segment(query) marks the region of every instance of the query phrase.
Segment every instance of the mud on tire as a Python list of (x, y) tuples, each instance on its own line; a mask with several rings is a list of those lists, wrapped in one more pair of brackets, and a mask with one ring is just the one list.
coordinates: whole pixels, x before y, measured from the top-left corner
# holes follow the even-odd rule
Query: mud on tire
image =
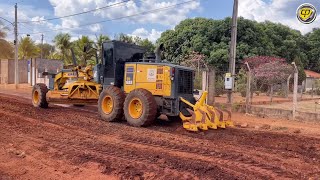
[[(132, 91), (127, 95), (127, 96), (124, 103), (124, 113), (127, 121), (130, 125), (138, 127), (143, 126), (147, 126), (151, 124), (155, 121), (157, 113), (157, 104), (152, 94), (148, 91), (144, 89), (136, 89)], [(140, 115), (135, 116), (132, 112), (134, 109), (130, 109), (130, 107), (132, 108), (132, 103), (134, 103), (134, 101), (140, 102), (141, 104), (141, 108)]]
[(32, 102), (34, 107), (46, 108), (48, 107), (48, 103), (46, 99), (46, 94), (48, 91), (48, 89), (46, 85), (42, 83), (37, 83), (39, 84), (34, 85), (32, 91)]
[(125, 97), (125, 95), (123, 91), (119, 88), (114, 86), (109, 86), (104, 89), (101, 93), (99, 97), (98, 104), (98, 111), (102, 119), (102, 120), (110, 122), (119, 121), (122, 119), (123, 115), (123, 105)]

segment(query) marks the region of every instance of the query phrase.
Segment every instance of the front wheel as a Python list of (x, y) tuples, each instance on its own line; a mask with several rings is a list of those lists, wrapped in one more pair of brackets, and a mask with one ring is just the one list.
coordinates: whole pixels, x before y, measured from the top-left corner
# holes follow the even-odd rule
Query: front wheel
[(123, 91), (119, 88), (114, 86), (110, 86), (105, 88), (101, 94), (100, 94), (98, 102), (98, 111), (101, 117), (104, 121), (112, 122), (113, 121), (118, 121), (122, 119), (123, 115), (123, 105), (125, 97), (125, 95)]
[(46, 99), (46, 94), (48, 91), (48, 89), (46, 85), (42, 83), (41, 83), (34, 85), (32, 92), (32, 102), (34, 107), (46, 108), (48, 107), (48, 103)]
[(152, 93), (144, 89), (136, 89), (132, 91), (131, 91), (127, 96), (124, 103), (124, 113), (127, 121), (130, 125), (138, 127), (142, 126), (146, 126), (151, 124), (155, 121), (157, 113), (157, 104), (154, 97), (153, 97)]

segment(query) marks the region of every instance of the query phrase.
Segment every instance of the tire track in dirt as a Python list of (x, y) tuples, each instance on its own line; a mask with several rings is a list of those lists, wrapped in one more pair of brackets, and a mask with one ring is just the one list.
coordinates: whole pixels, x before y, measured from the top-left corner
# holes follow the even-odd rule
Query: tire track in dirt
[(226, 166), (232, 169), (238, 169), (239, 173), (244, 172), (251, 174), (257, 174), (270, 177), (269, 178), (283, 177), (281, 178), (292, 178), (297, 176), (298, 174), (291, 173), (279, 168), (266, 164), (254, 160), (254, 159), (241, 156), (241, 154), (235, 154), (232, 152), (225, 153), (204, 147), (201, 148), (178, 144), (166, 141), (150, 139), (151, 138), (129, 137), (121, 137), (123, 140), (134, 143), (137, 143), (149, 146), (159, 147), (181, 152), (192, 153), (214, 159), (216, 163), (222, 166)]
[[(50, 141), (52, 141), (51, 139)], [(70, 144), (69, 142), (68, 144)], [(110, 146), (109, 144), (108, 146)], [(119, 146), (119, 145), (118, 144), (118, 146)]]
[[(165, 155), (171, 158), (172, 155), (167, 152), (187, 152), (183, 149), (190, 149), (187, 151), (195, 156), (199, 155), (209, 158), (211, 157), (221, 159), (228, 159), (225, 166), (219, 164), (222, 168), (226, 168), (227, 172), (223, 169), (219, 172), (229, 173), (233, 177), (229, 167), (238, 167), (227, 162), (244, 164), (243, 169), (249, 168), (249, 172), (258, 171), (254, 176), (273, 174), (272, 178), (278, 175), (281, 177), (305, 177), (311, 174), (310, 172), (298, 172), (293, 169), (282, 169), (281, 162), (274, 162), (267, 159), (261, 162), (256, 162), (259, 151), (252, 153), (257, 149), (265, 150), (259, 155), (267, 154), (274, 158), (280, 158), (284, 153), (284, 156), (291, 156), (298, 154), (299, 159), (304, 159), (312, 162), (311, 158), (318, 154), (303, 153), (299, 148), (296, 152), (295, 145), (291, 151), (286, 150), (282, 147), (277, 147), (278, 142), (270, 145), (266, 145), (260, 142), (249, 142), (245, 144), (246, 139), (250, 140), (253, 135), (257, 136), (256, 139), (264, 140), (266, 135), (270, 134), (277, 139), (279, 135), (274, 135), (270, 133), (256, 132), (245, 132), (245, 130), (240, 131), (236, 129), (214, 133), (200, 134), (193, 134), (182, 132), (175, 132), (159, 126), (159, 130), (141, 128), (134, 128), (118, 123), (112, 124), (99, 121), (98, 117), (89, 112), (84, 112), (67, 108), (54, 107), (46, 110), (39, 109), (35, 110), (30, 104), (23, 100), (11, 100), (0, 95), (0, 99), (6, 102), (0, 104), (0, 109), (4, 109), (16, 114), (22, 118), (29, 117), (35, 121), (51, 123), (69, 131), (70, 136), (65, 132), (67, 141), (63, 143), (73, 144), (69, 154), (76, 155), (71, 153), (74, 147), (80, 147), (79, 153), (85, 156), (84, 151), (85, 148), (91, 149), (89, 158), (96, 162), (106, 160), (110, 157), (101, 158), (100, 156), (108, 152), (105, 146), (111, 146), (111, 142), (106, 143), (96, 140), (107, 135), (118, 137), (124, 141), (122, 144), (113, 144), (113, 148), (126, 153), (117, 158), (130, 159), (131, 156), (127, 157), (127, 152), (132, 155), (139, 157), (138, 160), (132, 159), (133, 161), (137, 161), (141, 164), (152, 164), (156, 158), (152, 158), (155, 153), (149, 149), (154, 150), (158, 148), (164, 148), (160, 151), (158, 149), (156, 155)], [(294, 144), (302, 140), (310, 142), (310, 147), (317, 147), (315, 139), (300, 137), (300, 138), (283, 135), (286, 141), (292, 140)], [(80, 141), (87, 140), (80, 135), (73, 135), (82, 132), (80, 131), (97, 136), (85, 144), (79, 144)], [(174, 162), (184, 162), (183, 157), (178, 156), (169, 161), (167, 166), (173, 169), (171, 164), (178, 166), (179, 164)], [(222, 145), (219, 149), (211, 144), (198, 147), (200, 141), (207, 142), (213, 141), (213, 144)], [(242, 148), (246, 155), (248, 149), (255, 149), (245, 156), (239, 156), (238, 151)], [(147, 146), (154, 146), (146, 149), (141, 147), (136, 151), (129, 149), (138, 145)], [(46, 141), (51, 141), (59, 143), (62, 139), (46, 139)], [(178, 172), (192, 171), (183, 166)], [(231, 136), (244, 136), (243, 138), (232, 140)], [(221, 154), (215, 147), (219, 150), (227, 147), (226, 152)], [(145, 155), (150, 155), (151, 158), (141, 157), (141, 151)], [(200, 165), (195, 167), (205, 166), (208, 162), (200, 162)], [(175, 148), (177, 140), (183, 143)], [(239, 175), (244, 170), (240, 170), (234, 173)], [(103, 152), (95, 150), (97, 145)], [(65, 148), (69, 149), (63, 145), (61, 151)], [(135, 138), (126, 138), (131, 135)], [(191, 146), (192, 141), (197, 142)], [(61, 117), (69, 117), (65, 120)], [(58, 132), (52, 132), (53, 136)], [(212, 154), (205, 154), (210, 151)], [(75, 142), (74, 143), (74, 139), (79, 139)], [(315, 169), (319, 168), (319, 163), (318, 165)], [(158, 164), (154, 166), (159, 168)], [(112, 157), (117, 155), (111, 154)], [(168, 139), (167, 143), (163, 143)], [(83, 157), (78, 155), (80, 159)], [(70, 117), (71, 113), (74, 116)], [(211, 147), (215, 150), (210, 150)], [(165, 171), (162, 168), (161, 172)], [(271, 156), (274, 152), (275, 155)], [(24, 129), (23, 131), (29, 131)], [(169, 137), (172, 137), (171, 141)]]
[[(113, 163), (116, 162), (116, 166), (130, 165), (134, 162), (132, 173), (136, 171), (149, 171), (154, 174), (163, 174), (164, 172), (163, 167), (153, 164), (157, 158), (161, 156), (167, 163), (163, 166), (166, 172), (163, 177), (156, 176), (156, 179), (167, 179), (167, 177), (173, 177), (173, 179), (184, 179), (196, 176), (211, 178), (214, 174), (219, 177), (229, 179), (233, 177), (218, 167), (206, 164), (208, 162), (191, 162), (190, 159), (182, 159), (184, 158), (170, 156), (169, 154), (163, 155), (163, 153), (156, 152), (143, 149), (130, 150), (126, 144), (123, 145), (115, 143), (95, 142), (82, 140), (81, 136), (75, 135), (78, 133), (68, 130), (60, 131), (60, 137), (51, 136), (52, 130), (47, 129), (46, 132), (50, 134), (42, 139), (48, 142), (43, 146), (53, 148), (57, 157), (65, 154), (66, 158), (64, 159), (73, 159), (77, 157), (81, 159), (90, 159), (92, 161), (100, 163), (105, 161), (102, 159), (110, 159), (111, 157)], [(212, 172), (209, 176), (206, 174), (202, 174), (195, 171), (195, 169), (202, 169), (203, 171)], [(14, 116), (15, 119), (19, 121), (24, 121), (21, 117)], [(72, 133), (71, 137), (66, 134), (67, 132)], [(194, 171), (192, 174), (188, 173), (190, 171)], [(172, 171), (167, 169), (172, 169), (177, 171)], [(83, 154), (84, 149), (87, 153)], [(43, 148), (44, 152), (47, 148)], [(139, 167), (143, 167), (143, 169), (139, 169)], [(92, 155), (87, 156), (88, 153)]]

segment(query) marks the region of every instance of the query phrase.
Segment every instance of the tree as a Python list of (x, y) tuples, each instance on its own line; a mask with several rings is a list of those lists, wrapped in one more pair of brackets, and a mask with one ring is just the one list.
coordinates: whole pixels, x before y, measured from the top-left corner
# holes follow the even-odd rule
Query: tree
[(83, 36), (77, 40), (73, 42), (73, 46), (76, 58), (78, 60), (78, 64), (82, 66), (86, 66), (87, 64), (87, 60), (89, 60), (94, 57), (95, 57), (95, 50), (91, 48), (84, 52), (84, 47), (88, 45), (92, 46), (93, 42), (88, 36)]
[(54, 51), (56, 52), (51, 52), (48, 56), (47, 58), (50, 59), (55, 60), (59, 60), (63, 59), (61, 53)]
[(264, 64), (272, 62), (279, 62), (283, 63), (287, 61), (283, 58), (274, 57), (268, 56), (255, 56), (253, 57), (245, 58), (243, 61), (248, 63), (251, 69), (252, 68), (256, 68), (261, 65)]
[(27, 59), (31, 58), (38, 57), (39, 53), (40, 53), (40, 49), (36, 46), (35, 42), (29, 37), (25, 37), (20, 39), (19, 44), (18, 54), (20, 59)]
[(98, 59), (101, 59), (102, 57), (102, 48), (101, 50), (103, 42), (105, 42), (109, 40), (110, 40), (109, 36), (100, 34), (98, 37), (96, 34), (96, 40), (94, 44), (94, 47), (97, 49), (98, 53)]
[(71, 36), (67, 33), (58, 33), (60, 34), (56, 35), (53, 42), (55, 43), (55, 45), (58, 49), (62, 55), (61, 57), (65, 64), (71, 64), (72, 60), (71, 58), (71, 54), (70, 50), (72, 46), (71, 40)]
[[(7, 35), (6, 31), (10, 30), (8, 29), (10, 28), (4, 27), (0, 29), (0, 58), (13, 58), (14, 56), (14, 49), (12, 44), (5, 40), (5, 39)], [(4, 26), (3, 25), (2, 21), (0, 21), (0, 27)]]
[[(305, 48), (308, 49), (307, 58), (309, 61), (305, 64), (308, 66), (306, 66), (307, 68), (315, 71), (320, 72), (320, 55), (319, 57), (320, 51), (320, 30), (319, 28), (317, 29), (313, 29), (313, 31), (307, 34), (306, 37), (307, 39), (307, 43), (304, 45), (308, 46)], [(301, 60), (303, 64), (303, 59), (301, 59)]]
[(272, 103), (273, 91), (273, 86), (276, 84), (280, 84), (286, 82), (287, 78), (293, 73), (293, 68), (292, 66), (282, 62), (276, 61), (272, 61), (274, 62), (268, 62), (260, 65), (253, 69), (253, 73), (256, 79), (261, 82), (261, 83), (269, 86), (270, 90), (270, 95), (271, 101)]
[(43, 44), (37, 44), (38, 49), (40, 49), (40, 52), (39, 57), (41, 57), (41, 48), (42, 50), (42, 58), (47, 59), (48, 59), (49, 55), (54, 52), (55, 52), (55, 47), (52, 45), (45, 43)]
[(120, 33), (119, 36), (116, 37), (117, 40), (124, 42), (138, 45), (144, 47), (146, 49), (146, 53), (153, 53), (155, 49), (155, 45), (149, 40), (146, 38), (147, 39), (142, 39), (142, 38), (137, 36), (133, 36), (127, 35), (123, 33)]
[(114, 39), (116, 39), (123, 42), (130, 43), (134, 43), (134, 40), (132, 36), (127, 35), (123, 33), (120, 33), (118, 37), (117, 35), (116, 38)]
[(145, 48), (147, 53), (153, 53), (155, 49), (155, 45), (150, 41), (147, 39), (141, 39), (140, 37), (136, 37), (135, 36), (134, 41), (136, 44)]
[[(228, 70), (229, 46), (231, 34), (231, 18), (228, 17), (222, 20), (217, 20), (202, 18), (187, 19), (179, 23), (174, 29), (163, 32), (157, 42), (164, 44), (165, 50), (164, 54), (169, 61), (176, 62), (183, 62), (183, 58), (194, 51), (198, 52), (206, 56), (206, 60), (209, 64), (222, 72), (226, 72)], [(300, 57), (302, 64), (308, 64), (308, 55), (310, 45), (316, 49), (318, 44), (320, 33), (312, 33), (308, 35), (308, 37), (302, 35), (299, 31), (291, 29), (287, 26), (277, 23), (268, 22), (268, 21), (260, 23), (240, 17), (238, 21), (237, 52), (236, 61), (236, 67), (242, 64), (244, 59), (249, 57), (262, 56), (280, 57), (281, 58), (286, 59), (287, 63), (291, 63), (295, 57)], [(319, 71), (320, 69), (319, 57), (316, 55), (320, 53), (320, 47), (319, 52), (315, 49), (312, 59), (319, 64)], [(308, 38), (310, 36), (312, 44), (308, 44)]]

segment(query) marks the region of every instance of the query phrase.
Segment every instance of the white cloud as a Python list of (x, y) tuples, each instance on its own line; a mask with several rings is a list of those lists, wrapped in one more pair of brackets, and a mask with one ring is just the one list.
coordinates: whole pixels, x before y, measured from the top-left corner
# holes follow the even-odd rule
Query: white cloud
[[(153, 13), (137, 16), (136, 15), (140, 13), (150, 11), (154, 9), (164, 8), (170, 6), (183, 2), (183, 0), (151, 0), (140, 2), (130, 1), (125, 3), (117, 4), (122, 1), (118, 0), (110, 0), (106, 2), (105, 0), (70, 0), (66, 1), (58, 0), (48, 0), (54, 7), (55, 5), (54, 12), (55, 16), (63, 16), (75, 13), (86, 11), (86, 10), (99, 8), (107, 6), (112, 6), (107, 8), (83, 15), (67, 18), (62, 19), (62, 27), (70, 27), (70, 21), (73, 21), (73, 24), (85, 24), (82, 22), (95, 22), (100, 20), (115, 19), (120, 17), (125, 17), (134, 16), (129, 19), (127, 17), (122, 19), (132, 23), (139, 23), (146, 24), (151, 23), (170, 26), (176, 25), (178, 23), (182, 20), (186, 18), (188, 13), (200, 7), (200, 1), (198, 0), (169, 9), (161, 11), (157, 11)], [(64, 23), (64, 21), (69, 21), (69, 23)]]
[(159, 37), (160, 37), (162, 32), (160, 31), (156, 31), (158, 30), (152, 29), (149, 33), (149, 31), (143, 28), (139, 28), (135, 30), (131, 33), (133, 34), (128, 34), (135, 37), (136, 36), (141, 37), (143, 39), (147, 39), (153, 42), (154, 44)]
[(91, 26), (90, 25), (90, 30), (93, 32), (99, 32), (101, 29), (101, 25), (99, 24), (95, 24)]
[[(294, 0), (296, 1), (288, 0), (272, 0), (267, 2), (262, 0), (240, 0), (239, 3), (239, 16), (249, 19), (259, 21), (257, 22), (262, 22), (267, 20), (283, 24), (300, 31), (304, 34), (310, 32), (314, 28), (320, 28), (320, 18), (318, 17), (314, 23), (310, 24), (303, 24), (298, 21), (296, 17), (296, 10), (301, 4), (306, 2), (303, 0)], [(309, 0), (310, 3), (316, 6), (317, 9), (320, 10), (320, 8), (318, 0)]]
[[(132, 28), (141, 27), (147, 28), (151, 25), (153, 27), (162, 27), (172, 28), (181, 21), (187, 18), (189, 13), (200, 8), (200, 0), (196, 0), (176, 7), (164, 10), (132, 17), (120, 19), (115, 22), (122, 22), (129, 25), (130, 29), (109, 28), (102, 24), (96, 24), (88, 26), (80, 26), (83, 25), (105, 20), (135, 15), (144, 12), (175, 5), (175, 4), (183, 2), (186, 0), (157, 0), (135, 1), (131, 1), (107, 8), (77, 16), (70, 17), (52, 21), (41, 21), (48, 18), (64, 16), (72, 14), (99, 8), (109, 5), (122, 2), (122, 0), (49, 0), (49, 2), (53, 8), (53, 12), (47, 9), (40, 9), (34, 4), (17, 6), (19, 10), (18, 12), (19, 22), (30, 21), (40, 21), (40, 22), (19, 23), (18, 27), (20, 36), (25, 36), (26, 33), (31, 34), (31, 36), (37, 43), (41, 37), (41, 33), (43, 32), (45, 36), (45, 41), (51, 42), (55, 35), (60, 32), (66, 33), (70, 33), (73, 38), (78, 37), (82, 34), (91, 35), (102, 32), (103, 33), (116, 33), (132, 31)], [(154, 29), (141, 31), (141, 28), (136, 30), (131, 34), (139, 37), (146, 38), (154, 42), (161, 34), (161, 32)], [(10, 5), (7, 3), (0, 3), (0, 16), (13, 21), (14, 13), (14, 6)], [(11, 32), (8, 35), (8, 39), (12, 40), (13, 36)], [(13, 28), (9, 30), (13, 32)]]

